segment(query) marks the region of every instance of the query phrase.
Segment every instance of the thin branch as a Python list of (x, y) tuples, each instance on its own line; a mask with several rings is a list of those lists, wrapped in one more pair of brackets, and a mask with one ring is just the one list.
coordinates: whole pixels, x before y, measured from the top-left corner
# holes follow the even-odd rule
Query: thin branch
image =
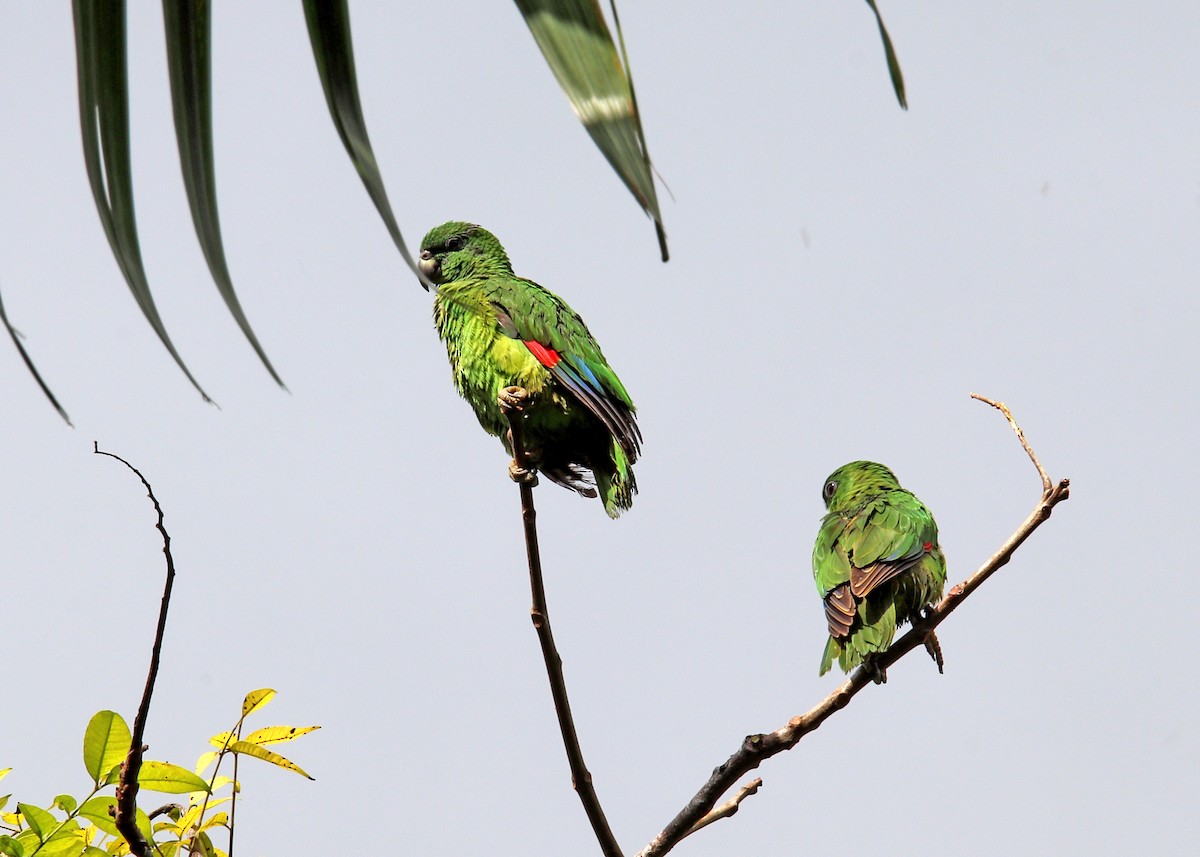
[(1006, 404), (972, 392), (971, 397), (1001, 411), (1015, 432), (1020, 442), (1037, 469), (1042, 482), (1044, 495), (1052, 491), (1052, 481), (1038, 459), (1030, 445), (1027, 441), (1022, 430)]
[[(539, 640), (572, 777), (572, 784), (580, 799), (605, 857), (624, 857), (604, 814), (585, 763), (570, 708), (560, 656), (555, 646), (547, 608), (536, 529), (536, 514), (532, 491), (534, 480), (530, 476), (520, 479), (513, 475), (519, 484), (532, 599), (531, 618)], [(515, 465), (521, 472), (530, 473), (530, 464), (523, 445), (522, 426), (522, 412), (529, 399), (529, 392), (519, 387), (507, 387), (501, 395), (498, 403), (508, 420)]]
[(737, 813), (741, 802), (746, 798), (757, 793), (763, 782), (761, 778), (755, 778), (738, 790), (732, 799), (711, 811), (699, 820), (685, 833), (684, 838), (718, 820), (729, 817)]
[(170, 550), (170, 537), (164, 525), (164, 514), (150, 484), (140, 471), (120, 456), (99, 450), (98, 443), (94, 442), (94, 453), (114, 458), (123, 464), (139, 478), (146, 489), (157, 514), (156, 527), (162, 535), (166, 567), (166, 577), (148, 675), (142, 698), (135, 718), (130, 750), (122, 766), (120, 781), (116, 789), (115, 825), (128, 844), (131, 852), (139, 857), (151, 857), (151, 845), (143, 836), (136, 823), (136, 800), (139, 787), (137, 780), (142, 763), (142, 754), (146, 748), (143, 739), (151, 699), (161, 657), (161, 649), (175, 572), (173, 557)]
[[(638, 853), (637, 857), (660, 857), (668, 852), (711, 812), (718, 799), (742, 777), (772, 756), (792, 748), (806, 735), (816, 730), (834, 713), (847, 705), (856, 694), (868, 686), (875, 686), (867, 670), (860, 667), (838, 688), (806, 713), (792, 718), (787, 725), (773, 732), (747, 736), (738, 750), (724, 763), (716, 768), (708, 781), (676, 817)], [(913, 649), (923, 647), (926, 637), (993, 573), (1008, 563), (1019, 546), (1048, 518), (1056, 505), (1069, 497), (1069, 480), (1063, 479), (1056, 486), (1050, 482), (1008, 409), (989, 400), (975, 396), (1001, 410), (1014, 428), (1044, 482), (1043, 496), (1025, 520), (1001, 547), (969, 578), (953, 587), (941, 602), (932, 609), (885, 652), (875, 657), (876, 666), (885, 670)]]

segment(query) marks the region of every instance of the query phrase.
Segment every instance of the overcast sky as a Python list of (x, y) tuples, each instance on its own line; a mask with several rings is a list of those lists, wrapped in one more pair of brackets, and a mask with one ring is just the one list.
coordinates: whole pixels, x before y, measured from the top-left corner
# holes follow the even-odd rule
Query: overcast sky
[[(660, 263), (652, 227), (583, 132), (511, 3), (352, 3), (355, 44), (365, 113), (394, 207), (411, 244), (445, 219), (475, 220), (500, 236), (518, 271), (561, 293), (585, 318), (637, 403), (645, 442), (635, 507), (621, 519), (544, 481), (536, 494), (550, 608), (586, 758), (615, 833), (629, 855), (658, 832), (747, 734), (778, 728), (832, 691), (840, 678), (816, 676), (825, 627), (809, 564), (825, 476), (850, 459), (882, 460), (935, 511), (954, 583), (991, 555), (1037, 502), (1039, 479), (1001, 415), (967, 397), (975, 391), (1009, 402), (1052, 477), (1071, 477), (1072, 496), (1001, 571), (942, 626), (944, 677), (918, 651), (792, 751), (759, 768), (766, 785), (739, 812), (678, 846), (687, 855), (828, 854), (951, 855), (1180, 853), (1192, 847), (1200, 752), (1197, 735), (1195, 550), (1200, 239), (1200, 10), (1192, 3), (881, 4), (909, 84), (910, 112), (897, 108), (871, 13), (862, 2), (749, 3), (738, 14), (678, 0), (620, 7), (652, 155), (674, 196), (662, 195), (672, 262)], [(132, 139), (140, 237), (151, 284), (178, 350), (221, 409), (204, 404), (166, 354), (128, 294), (99, 225), (81, 161), (69, 4), (6, 3), (0, 11), (0, 286), (7, 311), (77, 427), (62, 424), (6, 343), (0, 342), (4, 703), (0, 721), (0, 767), (15, 767), (1, 791), (44, 807), (59, 792), (87, 792), (79, 747), (90, 714), (111, 707), (132, 720), (144, 679), (164, 568), (150, 505), (131, 473), (91, 452), (93, 440), (139, 466), (165, 507), (179, 574), (147, 736), (151, 756), (191, 766), (211, 735), (232, 726), (246, 691), (268, 685), (281, 694), (253, 723), (324, 726), (285, 751), (317, 781), (246, 763), (237, 850), (246, 857), (334, 851), (455, 854), (598, 853), (569, 778), (529, 612), (518, 498), (503, 452), (456, 396), (424, 293), (398, 256), (329, 123), (298, 4), (217, 4), (214, 14), (215, 147), (224, 242), (239, 297), (290, 393), (276, 388), (233, 323), (209, 278), (190, 223), (172, 132), (160, 8), (130, 4)]]

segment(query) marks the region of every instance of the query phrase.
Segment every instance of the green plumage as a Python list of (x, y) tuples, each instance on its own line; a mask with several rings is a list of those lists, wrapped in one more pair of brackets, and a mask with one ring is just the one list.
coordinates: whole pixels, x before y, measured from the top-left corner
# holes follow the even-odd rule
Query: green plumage
[(491, 233), (473, 224), (452, 221), (430, 231), (422, 240), (419, 267), (437, 285), (433, 315), (440, 338), (445, 342), (456, 388), (472, 407), (483, 429), (500, 438), (511, 455), (507, 421), (497, 402), (503, 388), (518, 385), (532, 394), (522, 425), (526, 450), (537, 470), (551, 480), (590, 498), (599, 495), (610, 518), (630, 508), (637, 485), (632, 469), (640, 450), (641, 436), (630, 397), (580, 317), (563, 300), (534, 282), (515, 275), (504, 248)]
[[(857, 460), (838, 469), (828, 478), (822, 493), (828, 512), (823, 519), (813, 553), (814, 579), (824, 604), (830, 635), (821, 660), (820, 675), (827, 673), (836, 659), (843, 672), (850, 672), (872, 654), (885, 652), (893, 641), (897, 626), (919, 617), (920, 611), (940, 600), (946, 579), (945, 557), (938, 543), (937, 525), (931, 513), (916, 496), (902, 488), (893, 473), (882, 464)], [(934, 640), (926, 645), (940, 665), (940, 653)]]

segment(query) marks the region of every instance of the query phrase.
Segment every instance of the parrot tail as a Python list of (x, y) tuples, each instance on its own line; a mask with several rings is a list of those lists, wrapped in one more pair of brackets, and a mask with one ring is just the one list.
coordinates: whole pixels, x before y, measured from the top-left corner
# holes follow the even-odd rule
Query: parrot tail
[(632, 506), (633, 495), (637, 493), (637, 485), (629, 459), (620, 444), (615, 439), (611, 445), (612, 463), (611, 470), (595, 470), (594, 474), (598, 491), (604, 503), (605, 510), (609, 517), (614, 519)]

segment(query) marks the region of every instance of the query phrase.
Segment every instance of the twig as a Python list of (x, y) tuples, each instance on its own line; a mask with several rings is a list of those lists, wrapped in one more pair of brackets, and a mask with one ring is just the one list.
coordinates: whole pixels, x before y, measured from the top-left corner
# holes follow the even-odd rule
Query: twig
[(1042, 482), (1044, 494), (1050, 493), (1052, 486), (1052, 482), (1026, 439), (1022, 430), (1006, 404), (983, 396), (972, 392), (971, 397), (1001, 411), (1015, 432), (1020, 442), (1037, 469)]
[(146, 489), (157, 514), (156, 526), (163, 538), (163, 551), (166, 562), (166, 577), (148, 675), (142, 698), (135, 718), (130, 750), (121, 768), (121, 776), (116, 791), (115, 825), (128, 844), (131, 852), (139, 857), (151, 857), (151, 846), (143, 836), (136, 823), (136, 799), (139, 787), (137, 780), (145, 747), (143, 740), (148, 711), (160, 662), (161, 649), (175, 572), (173, 557), (170, 550), (170, 537), (164, 525), (164, 513), (149, 483), (140, 471), (120, 456), (99, 450), (98, 443), (94, 442), (94, 453), (114, 458), (123, 464), (139, 478)]
[[(531, 479), (519, 481), (523, 521), (532, 596), (531, 618), (539, 640), (571, 773), (573, 786), (581, 801), (605, 857), (624, 857), (606, 818), (592, 783), (592, 778), (585, 764), (570, 708), (560, 656), (554, 642), (548, 612), (542, 574)], [(514, 459), (518, 468), (528, 471), (530, 463), (523, 445), (522, 426), (522, 412), (529, 395), (523, 388), (509, 386), (499, 398), (500, 406), (509, 422)]]
[[(806, 713), (792, 718), (787, 725), (773, 732), (747, 736), (738, 750), (724, 763), (715, 769), (709, 780), (678, 815), (638, 853), (637, 857), (660, 857), (668, 852), (711, 812), (717, 800), (743, 776), (769, 758), (793, 747), (806, 735), (814, 731), (865, 687), (874, 685), (867, 670), (859, 668), (838, 688)], [(1049, 516), (1056, 505), (1069, 497), (1069, 480), (1063, 479), (1056, 485), (1050, 482), (1008, 408), (981, 397), (975, 397), (1001, 410), (1014, 428), (1043, 480), (1043, 494), (1036, 506), (1008, 540), (970, 577), (952, 588), (942, 601), (932, 609), (885, 652), (875, 657), (876, 666), (885, 670), (913, 649), (923, 646), (927, 635), (932, 631), (993, 573), (1008, 563), (1015, 551)]]
[(729, 817), (737, 813), (741, 802), (747, 797), (756, 794), (763, 783), (762, 778), (755, 778), (738, 790), (732, 799), (711, 811), (695, 823), (684, 835), (685, 837), (720, 819)]

